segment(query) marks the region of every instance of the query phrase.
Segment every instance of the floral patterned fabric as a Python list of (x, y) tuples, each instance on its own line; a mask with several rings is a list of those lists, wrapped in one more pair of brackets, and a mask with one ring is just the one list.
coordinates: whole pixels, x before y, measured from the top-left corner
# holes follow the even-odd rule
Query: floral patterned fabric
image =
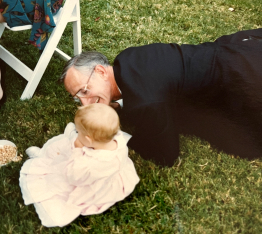
[(29, 40), (30, 43), (41, 50), (43, 50), (47, 42), (48, 38), (48, 33), (52, 32), (52, 31), (55, 26), (54, 22), (53, 17), (59, 10), (64, 0), (0, 0), (0, 11), (5, 19), (9, 27), (12, 27), (32, 24), (32, 29), (31, 34)]

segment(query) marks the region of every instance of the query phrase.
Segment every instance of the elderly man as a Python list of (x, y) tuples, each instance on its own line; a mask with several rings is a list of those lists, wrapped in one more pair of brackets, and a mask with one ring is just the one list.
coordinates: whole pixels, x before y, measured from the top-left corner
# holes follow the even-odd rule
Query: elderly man
[[(62, 77), (66, 90), (76, 99), (80, 100), (83, 105), (97, 102), (109, 105), (113, 101), (123, 98), (122, 117), (133, 129), (132, 136), (128, 145), (139, 153), (144, 159), (151, 159), (158, 164), (172, 166), (179, 153), (179, 144), (176, 105), (178, 98), (197, 98), (201, 96), (205, 99), (212, 97), (220, 98), (221, 93), (226, 92), (228, 96), (237, 97), (238, 106), (245, 106), (250, 104), (252, 108), (262, 108), (262, 71), (261, 67), (262, 61), (262, 29), (239, 32), (228, 36), (224, 36), (211, 43), (205, 43), (198, 45), (156, 44), (129, 48), (120, 53), (116, 58), (112, 67), (105, 56), (97, 52), (88, 52), (75, 56), (66, 64)], [(229, 100), (229, 105), (233, 104)]]

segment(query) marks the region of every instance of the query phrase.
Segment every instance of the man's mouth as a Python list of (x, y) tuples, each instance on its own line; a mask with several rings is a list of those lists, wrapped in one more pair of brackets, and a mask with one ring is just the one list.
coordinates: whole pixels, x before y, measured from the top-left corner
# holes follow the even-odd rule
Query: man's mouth
[(100, 99), (99, 96), (95, 102), (96, 103), (98, 103)]

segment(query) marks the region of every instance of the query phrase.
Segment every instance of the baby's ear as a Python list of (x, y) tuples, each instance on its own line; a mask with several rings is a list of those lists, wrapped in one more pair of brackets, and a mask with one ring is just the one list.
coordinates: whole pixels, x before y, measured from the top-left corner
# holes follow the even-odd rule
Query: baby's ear
[(91, 143), (92, 145), (93, 140), (88, 136), (85, 136), (85, 137), (90, 145)]

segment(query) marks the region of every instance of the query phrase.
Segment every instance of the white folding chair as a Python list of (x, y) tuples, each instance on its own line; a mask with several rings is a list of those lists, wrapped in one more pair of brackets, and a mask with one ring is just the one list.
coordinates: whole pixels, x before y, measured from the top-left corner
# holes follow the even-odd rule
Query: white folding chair
[[(74, 55), (82, 53), (81, 35), (80, 12), (80, 7), (79, 0), (66, 0), (63, 7), (59, 11), (54, 17), (55, 22), (56, 26), (52, 32), (46, 45), (33, 71), (1, 45), (0, 46), (0, 58), (4, 61), (24, 78), (28, 81), (26, 86), (21, 97), (21, 100), (28, 99), (32, 97), (41, 79), (55, 50), (64, 60), (68, 61), (71, 57), (66, 54), (62, 51), (57, 48), (58, 43), (65, 29), (68, 22), (73, 22), (73, 29), (74, 51)], [(14, 31), (18, 31), (31, 29), (33, 25), (20, 26), (9, 28), (6, 23), (0, 23), (0, 39), (6, 27), (7, 29)]]

